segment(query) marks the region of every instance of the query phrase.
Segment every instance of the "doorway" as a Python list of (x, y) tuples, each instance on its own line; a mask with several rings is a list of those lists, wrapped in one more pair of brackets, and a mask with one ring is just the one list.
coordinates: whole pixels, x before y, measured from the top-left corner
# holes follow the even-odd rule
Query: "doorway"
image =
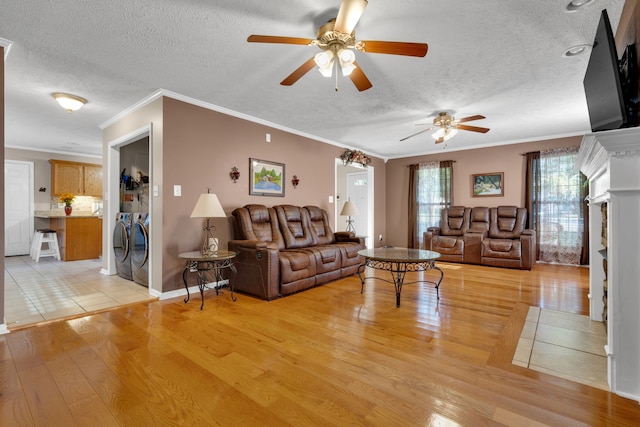
[(366, 169), (360, 166), (352, 165), (344, 165), (340, 159), (336, 159), (336, 171), (335, 175), (336, 189), (336, 193), (335, 214), (336, 222), (334, 226), (336, 231), (345, 231), (347, 218), (339, 214), (346, 201), (351, 200), (356, 204), (359, 214), (351, 218), (356, 231), (356, 235), (365, 237), (365, 246), (368, 248), (373, 248), (374, 240), (374, 168), (370, 165)]

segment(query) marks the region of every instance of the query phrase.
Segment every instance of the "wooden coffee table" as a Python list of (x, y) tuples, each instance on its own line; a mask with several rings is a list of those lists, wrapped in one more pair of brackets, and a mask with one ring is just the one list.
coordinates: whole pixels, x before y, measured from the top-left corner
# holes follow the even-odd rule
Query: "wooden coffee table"
[[(425, 280), (417, 280), (406, 284), (423, 283), (434, 283), (437, 294), (437, 299), (439, 299), (439, 287), (443, 277), (443, 271), (435, 265), (435, 260), (440, 257), (440, 253), (427, 250), (390, 247), (383, 247), (372, 249), (366, 249), (358, 251), (358, 254), (365, 258), (365, 261), (358, 270), (358, 275), (361, 281), (361, 293), (363, 292), (366, 279), (378, 279), (394, 284), (396, 292), (396, 306), (400, 307), (400, 296), (406, 272), (435, 270), (441, 274), (437, 281)], [(365, 267), (370, 267), (376, 269), (390, 271), (393, 280), (385, 279), (373, 276), (364, 278), (363, 274)]]

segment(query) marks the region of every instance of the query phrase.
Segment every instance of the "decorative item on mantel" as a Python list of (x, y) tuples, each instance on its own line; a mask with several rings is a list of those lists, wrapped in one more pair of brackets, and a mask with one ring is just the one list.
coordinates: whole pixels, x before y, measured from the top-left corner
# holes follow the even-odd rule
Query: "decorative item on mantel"
[(234, 183), (236, 183), (236, 182), (240, 175), (240, 173), (237, 167), (233, 166), (235, 167), (232, 167), (231, 171), (229, 174)]
[(59, 200), (65, 204), (64, 211), (65, 209), (65, 213), (68, 217), (72, 212), (72, 202), (74, 201), (75, 197), (73, 194), (69, 193), (64, 193), (59, 196)]
[(293, 175), (292, 180), (292, 184), (295, 190), (295, 187), (296, 189), (300, 181), (297, 176), (298, 175)]
[(367, 155), (361, 151), (357, 150), (351, 150), (347, 149), (340, 157), (343, 162), (344, 166), (354, 163), (358, 164), (365, 168), (371, 163), (371, 159)]

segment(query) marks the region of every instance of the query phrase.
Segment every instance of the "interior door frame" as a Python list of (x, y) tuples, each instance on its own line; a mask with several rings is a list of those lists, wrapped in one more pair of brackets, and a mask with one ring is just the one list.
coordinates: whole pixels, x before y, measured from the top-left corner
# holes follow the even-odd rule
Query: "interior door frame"
[[(4, 161), (6, 166), (7, 163), (24, 165), (28, 166), (28, 178), (29, 182), (28, 186), (29, 192), (28, 196), (29, 210), (29, 228), (26, 238), (31, 245), (31, 239), (34, 232), (34, 215), (35, 197), (33, 184), (35, 179), (34, 174), (34, 161), (26, 161), (5, 159)], [(3, 255), (7, 256), (6, 251), (6, 238), (7, 234), (5, 229), (5, 254)], [(6, 177), (5, 175), (4, 183), (5, 187), (7, 184)], [(6, 226), (6, 211), (4, 225)], [(5, 201), (5, 210), (6, 208), (6, 200)], [(6, 190), (4, 194), (6, 198)]]
[[(367, 172), (367, 179), (368, 201), (367, 216), (368, 226), (366, 243), (366, 247), (370, 249), (374, 247), (375, 242), (374, 233), (374, 205), (375, 207), (374, 200), (375, 193), (374, 188), (374, 167), (369, 165), (367, 168), (354, 164), (350, 165), (351, 166), (362, 170), (362, 172)], [(343, 204), (339, 192), (339, 175), (338, 168), (343, 167), (343, 162), (340, 158), (336, 158), (335, 163), (335, 167), (334, 182), (335, 186), (334, 193), (334, 211), (334, 230), (340, 230), (338, 221), (340, 216), (339, 214)]]

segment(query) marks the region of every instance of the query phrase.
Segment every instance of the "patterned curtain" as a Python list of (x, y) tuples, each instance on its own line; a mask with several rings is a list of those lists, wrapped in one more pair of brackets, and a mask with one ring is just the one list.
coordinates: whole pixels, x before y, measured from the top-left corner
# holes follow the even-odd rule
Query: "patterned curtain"
[(440, 221), (440, 213), (442, 209), (450, 207), (452, 203), (453, 161), (442, 161), (410, 165), (409, 190), (409, 219), (408, 248), (423, 249), (423, 234), (430, 226), (438, 226)]
[(584, 189), (585, 177), (579, 171), (574, 168), (577, 159), (578, 147), (572, 147), (541, 151), (539, 161), (539, 193), (538, 200), (534, 200), (536, 228), (538, 237), (539, 260), (545, 262), (580, 265), (582, 260), (585, 224), (584, 219)]

